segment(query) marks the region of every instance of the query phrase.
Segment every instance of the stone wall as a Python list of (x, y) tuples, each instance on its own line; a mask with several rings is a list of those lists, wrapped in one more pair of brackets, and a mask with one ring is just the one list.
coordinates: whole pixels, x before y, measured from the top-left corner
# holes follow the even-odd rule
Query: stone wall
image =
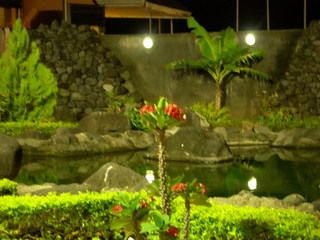
[(277, 90), (280, 102), (289, 108), (294, 115), (298, 118), (320, 115), (320, 20), (311, 22), (311, 23), (297, 42), (297, 44), (289, 63), (289, 66), (283, 77), (277, 86)]
[(42, 25), (37, 29), (33, 30), (29, 30), (30, 39), (35, 41), (41, 52), (41, 60), (45, 65), (51, 69), (58, 82), (59, 91), (58, 96), (55, 117), (60, 120), (78, 120), (84, 115), (93, 111), (104, 109), (111, 100), (107, 96), (106, 92), (113, 92), (117, 95), (127, 94), (128, 90), (123, 86), (125, 81), (121, 75), (126, 74), (126, 69), (114, 55), (110, 50), (102, 45), (98, 34), (85, 25), (78, 26), (69, 24), (63, 22), (60, 24), (55, 20), (50, 26), (46, 25)]
[[(177, 60), (186, 59), (195, 60), (201, 58), (198, 47), (195, 42), (195, 37), (190, 33), (153, 35), (154, 45), (153, 49), (146, 49), (141, 46), (144, 35), (100, 35), (86, 25), (78, 26), (54, 21), (50, 26), (42, 25), (37, 29), (29, 31), (31, 40), (35, 40), (41, 52), (41, 59), (53, 72), (58, 82), (59, 90), (58, 102), (55, 117), (60, 120), (78, 120), (86, 114), (96, 110), (104, 109), (112, 100), (106, 96), (106, 92), (111, 92), (121, 96), (134, 96), (137, 101), (142, 99), (152, 102), (156, 101), (159, 96), (164, 96), (181, 107), (186, 108), (199, 101), (209, 102), (214, 100), (214, 84), (209, 75), (201, 72), (188, 71), (182, 72), (168, 71), (163, 67), (166, 63)], [(233, 118), (249, 118), (254, 116), (257, 97), (263, 92), (277, 91), (281, 101), (285, 106), (290, 106), (293, 113), (298, 117), (320, 114), (320, 25), (319, 21), (313, 21), (306, 31), (301, 30), (255, 31), (256, 41), (255, 47), (263, 49), (266, 53), (265, 57), (255, 68), (271, 75), (274, 85), (264, 82), (258, 82), (249, 78), (241, 78), (237, 77), (228, 83), (225, 94), (225, 102)], [(238, 40), (240, 45), (244, 45), (243, 39), (248, 32), (238, 32)]]

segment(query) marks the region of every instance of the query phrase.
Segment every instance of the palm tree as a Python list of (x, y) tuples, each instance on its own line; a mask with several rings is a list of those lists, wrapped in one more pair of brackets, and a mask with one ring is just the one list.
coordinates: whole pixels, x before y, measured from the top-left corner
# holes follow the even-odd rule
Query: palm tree
[(189, 28), (193, 29), (191, 32), (198, 38), (196, 43), (199, 47), (203, 58), (197, 61), (187, 60), (176, 61), (166, 64), (166, 69), (182, 69), (187, 68), (203, 70), (209, 73), (215, 82), (215, 106), (216, 110), (221, 110), (221, 101), (223, 93), (223, 85), (235, 75), (248, 76), (262, 80), (266, 80), (271, 79), (269, 75), (251, 68), (253, 64), (257, 63), (263, 59), (265, 52), (259, 49), (254, 49), (250, 46), (238, 46), (236, 39), (236, 35), (233, 29), (229, 27), (227, 29), (220, 31), (219, 36), (215, 38), (211, 38), (205, 28), (203, 28), (193, 17), (189, 17), (187, 22)]

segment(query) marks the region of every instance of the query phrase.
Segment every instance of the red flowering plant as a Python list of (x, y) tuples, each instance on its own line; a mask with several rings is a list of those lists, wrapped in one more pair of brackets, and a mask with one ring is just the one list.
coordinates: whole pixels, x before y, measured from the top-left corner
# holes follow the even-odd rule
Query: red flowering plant
[(175, 126), (179, 125), (184, 122), (186, 118), (183, 110), (179, 108), (176, 104), (169, 103), (165, 97), (160, 97), (158, 103), (153, 105), (148, 103), (141, 107), (139, 111), (140, 115), (140, 121), (145, 128), (155, 131), (162, 131)]
[(185, 213), (184, 217), (183, 236), (183, 240), (187, 240), (189, 235), (190, 210), (191, 204), (209, 206), (211, 205), (207, 202), (207, 197), (205, 196), (207, 189), (205, 185), (201, 183), (197, 182), (197, 179), (195, 179), (189, 183), (185, 183), (187, 184), (181, 182), (176, 184), (171, 187), (171, 191), (173, 195), (180, 196), (184, 199), (185, 203)]
[(159, 172), (160, 184), (159, 190), (162, 201), (162, 208), (163, 214), (170, 216), (170, 201), (167, 190), (167, 182), (166, 163), (164, 155), (165, 149), (165, 131), (170, 128), (179, 125), (185, 121), (186, 117), (183, 110), (179, 108), (176, 104), (169, 103), (165, 97), (160, 97), (159, 101), (155, 104), (146, 104), (140, 108), (140, 122), (144, 127), (153, 131), (156, 133), (158, 141), (158, 168)]
[(116, 200), (116, 204), (110, 207), (109, 211), (113, 217), (110, 222), (109, 228), (112, 230), (122, 230), (125, 235), (125, 239), (132, 237), (137, 240), (143, 240), (147, 239), (147, 235), (143, 233), (140, 233), (141, 229), (141, 224), (144, 222), (149, 221), (149, 217), (150, 211), (156, 210), (155, 205), (156, 199), (153, 197), (144, 198), (146, 197), (140, 194), (132, 199), (129, 195), (123, 192), (119, 192), (119, 196)]

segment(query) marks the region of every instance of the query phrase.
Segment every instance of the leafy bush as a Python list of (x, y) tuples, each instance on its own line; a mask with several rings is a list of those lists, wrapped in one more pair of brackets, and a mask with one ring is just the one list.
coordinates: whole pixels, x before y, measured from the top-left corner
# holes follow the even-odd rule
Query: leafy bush
[[(111, 231), (109, 227), (112, 214), (112, 208), (119, 203), (119, 192), (107, 192), (103, 193), (81, 193), (77, 195), (64, 194), (60, 195), (50, 194), (46, 196), (4, 196), (0, 198), (0, 239), (96, 239), (123, 240), (124, 236), (122, 232)], [(201, 240), (218, 239), (222, 240), (243, 239), (257, 240), (264, 239), (280, 240), (287, 239), (298, 239), (311, 240), (320, 239), (320, 221), (311, 215), (293, 210), (276, 210), (268, 208), (241, 207), (226, 205), (220, 205), (212, 202), (212, 207), (193, 206), (191, 210), (190, 229), (189, 240)], [(183, 226), (184, 205), (182, 198), (177, 198), (173, 203), (172, 217), (179, 227)], [(126, 193), (128, 200), (140, 195), (141, 200), (148, 200), (148, 192), (130, 193), (122, 192), (121, 196)], [(157, 205), (161, 202), (158, 198)]]
[(79, 123), (73, 122), (64, 122), (59, 121), (55, 122), (0, 122), (0, 132), (7, 135), (11, 136), (15, 136), (23, 133), (30, 130), (36, 129), (45, 133), (51, 134), (53, 133), (55, 129), (62, 127), (77, 127)]
[(313, 117), (302, 119), (297, 119), (292, 115), (288, 109), (280, 104), (277, 93), (274, 93), (268, 96), (267, 92), (264, 92), (263, 95), (259, 96), (259, 102), (256, 106), (257, 112), (254, 120), (266, 126), (275, 131), (278, 131), (284, 129), (304, 128), (305, 129), (313, 129), (317, 128), (320, 124), (320, 117)]
[(191, 106), (190, 105), (190, 109), (196, 112), (206, 118), (207, 121), (214, 127), (216, 127), (222, 124), (226, 124), (230, 121), (229, 116), (229, 109), (225, 107), (222, 108), (217, 110), (214, 102), (205, 103), (203, 102), (198, 102)]
[(52, 72), (43, 64), (39, 62), (40, 54), (35, 42), (30, 42), (27, 30), (21, 26), (21, 19), (17, 19), (10, 36), (10, 39), (8, 45), (8, 51), (3, 54), (0, 58), (0, 92), (1, 96), (5, 96), (5, 104), (1, 103), (2, 121), (37, 121), (51, 118), (56, 104), (56, 97), (58, 90), (57, 83)]
[(5, 178), (0, 180), (0, 196), (9, 195), (15, 195), (17, 192), (17, 183)]

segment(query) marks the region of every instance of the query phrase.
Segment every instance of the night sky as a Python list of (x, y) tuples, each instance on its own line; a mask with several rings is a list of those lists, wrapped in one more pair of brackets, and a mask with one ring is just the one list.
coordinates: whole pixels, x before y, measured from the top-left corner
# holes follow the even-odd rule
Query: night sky
[[(218, 31), (229, 26), (236, 29), (236, 0), (180, 0), (181, 3), (192, 11), (193, 15), (199, 23), (209, 31)], [(269, 0), (270, 24), (270, 29), (286, 29), (303, 28), (303, 12), (304, 0)], [(266, 0), (239, 0), (239, 30), (263, 30), (267, 29), (266, 10)], [(320, 0), (307, 0), (307, 26), (311, 19), (320, 19)], [(212, 6), (208, 7), (210, 3)]]
[[(219, 31), (229, 26), (236, 29), (236, 0), (178, 0), (182, 4), (192, 12), (192, 15), (208, 32)], [(270, 30), (283, 29), (303, 29), (303, 12), (304, 0), (269, 0), (270, 18)], [(239, 30), (267, 30), (266, 9), (266, 0), (239, 0)], [(148, 33), (149, 29), (149, 24), (147, 19), (131, 19), (130, 21), (123, 19), (106, 19), (106, 25), (107, 33), (125, 33), (129, 34), (133, 33)], [(312, 19), (320, 19), (320, 0), (307, 0), (307, 27)], [(185, 20), (174, 20), (174, 32), (191, 32), (188, 28)], [(170, 33), (170, 20), (162, 20), (161, 24), (163, 33)], [(157, 33), (157, 21), (154, 19), (152, 26), (152, 32)]]

